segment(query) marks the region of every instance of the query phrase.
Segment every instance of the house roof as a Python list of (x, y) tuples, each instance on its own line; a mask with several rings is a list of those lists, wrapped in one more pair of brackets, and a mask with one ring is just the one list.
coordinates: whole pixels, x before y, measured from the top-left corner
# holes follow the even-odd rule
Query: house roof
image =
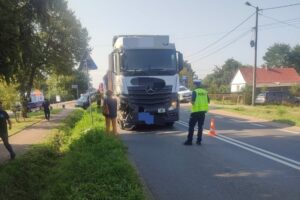
[[(256, 82), (258, 85), (269, 84), (281, 84), (279, 85), (288, 84), (296, 84), (296, 83), (300, 84), (300, 77), (299, 75), (294, 68), (257, 68), (256, 73)], [(243, 67), (245, 68), (240, 68), (240, 71), (247, 84), (252, 84), (253, 80), (253, 68), (251, 67)]]

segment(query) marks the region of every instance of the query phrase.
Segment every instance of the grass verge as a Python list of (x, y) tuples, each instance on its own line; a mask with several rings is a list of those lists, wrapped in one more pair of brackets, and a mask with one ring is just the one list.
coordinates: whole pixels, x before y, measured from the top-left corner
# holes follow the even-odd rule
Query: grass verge
[(257, 118), (269, 120), (274, 122), (278, 122), (290, 125), (300, 126), (300, 107), (293, 107), (281, 105), (259, 105), (252, 107), (254, 106), (236, 105), (212, 105), (217, 109), (221, 109), (232, 112), (238, 113), (243, 115), (257, 117)]
[(34, 146), (28, 153), (14, 161), (0, 167), (0, 199), (12, 199), (16, 200), (21, 199), (145, 199), (142, 187), (135, 171), (127, 159), (125, 148), (118, 137), (108, 135), (103, 132), (104, 128), (103, 120), (97, 112), (93, 112), (94, 126), (89, 129), (91, 121), (88, 111), (76, 110), (71, 116), (66, 119), (61, 127), (48, 142), (43, 144)]
[[(13, 129), (9, 130), (9, 135), (12, 135), (22, 130), (27, 127), (31, 126), (31, 125), (36, 123), (44, 119), (44, 112), (42, 111), (36, 111), (38, 112), (34, 112), (28, 113), (28, 118), (25, 119), (21, 118), (19, 122), (16, 122), (14, 116), (10, 116), (10, 119), (12, 123), (12, 128)], [(56, 114), (62, 111), (62, 109), (53, 109), (51, 112), (51, 114)]]

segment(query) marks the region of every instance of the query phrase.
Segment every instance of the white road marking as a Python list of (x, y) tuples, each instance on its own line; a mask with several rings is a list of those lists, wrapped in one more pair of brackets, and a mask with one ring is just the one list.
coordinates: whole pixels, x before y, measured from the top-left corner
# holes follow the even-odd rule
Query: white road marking
[(215, 118), (222, 119), (225, 117), (219, 116), (215, 116)]
[[(300, 170), (300, 162), (297, 161), (280, 155), (263, 149), (246, 143), (239, 141), (223, 135), (218, 135), (213, 138), (215, 138), (233, 145), (249, 151), (256, 154), (264, 157), (277, 162), (285, 165), (297, 170)], [(188, 123), (181, 121), (176, 122), (186, 127), (188, 127)], [(208, 130), (207, 132), (205, 129), (204, 134), (208, 134)]]
[(295, 164), (300, 165), (300, 162), (296, 161), (297, 160), (290, 159), (288, 158), (275, 153), (273, 153), (271, 152), (258, 147), (245, 143), (229, 137), (222, 135), (218, 135), (221, 137), (232, 141), (240, 144), (254, 149), (265, 153), (268, 154), (273, 155), (271, 156), (277, 157), (279, 158)]
[(264, 157), (272, 160), (285, 165), (295, 169), (300, 170), (300, 166), (295, 165), (287, 162), (283, 160), (277, 158), (269, 155), (252, 149), (241, 145), (230, 141), (231, 140), (227, 140), (221, 137), (219, 137), (217, 136), (216, 138), (223, 141), (239, 147), (241, 148), (249, 151), (262, 156)]
[(239, 123), (244, 123), (245, 121), (238, 120), (234, 119), (230, 119), (231, 121)]
[(265, 125), (254, 123), (251, 124), (257, 126), (262, 127), (267, 127)]
[(281, 131), (290, 133), (299, 134), (300, 134), (300, 132), (297, 132), (284, 129), (281, 129)]

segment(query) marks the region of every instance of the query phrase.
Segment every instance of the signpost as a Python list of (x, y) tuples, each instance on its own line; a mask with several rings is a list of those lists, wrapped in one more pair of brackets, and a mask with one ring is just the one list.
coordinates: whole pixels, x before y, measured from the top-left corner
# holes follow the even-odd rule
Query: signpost
[(56, 95), (56, 101), (57, 103), (61, 102), (61, 98), (60, 95)]
[(77, 99), (79, 98), (78, 91), (78, 85), (72, 85), (72, 87), (71, 85), (72, 89), (76, 89), (77, 93), (77, 97), (76, 95)]
[[(87, 77), (89, 77), (89, 70), (96, 70), (97, 68), (97, 66), (90, 55), (88, 51), (86, 51), (82, 60), (80, 64), (79, 69), (84, 69), (85, 67), (86, 71)], [(87, 82), (88, 86), (88, 99), (90, 107), (90, 114), (92, 122), (92, 126), (93, 124), (92, 108), (91, 101), (90, 89), (90, 85), (89, 81)]]

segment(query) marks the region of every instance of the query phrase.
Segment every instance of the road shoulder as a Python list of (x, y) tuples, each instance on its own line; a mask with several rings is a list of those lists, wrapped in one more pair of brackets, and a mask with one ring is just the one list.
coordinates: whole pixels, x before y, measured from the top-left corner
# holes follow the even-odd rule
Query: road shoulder
[[(24, 129), (16, 134), (9, 137), (9, 141), (17, 155), (17, 157), (27, 152), (31, 145), (38, 144), (45, 141), (50, 135), (52, 133), (53, 129), (57, 128), (62, 120), (66, 118), (66, 117), (75, 109), (70, 107), (63, 110), (59, 113), (58, 114), (52, 115), (50, 121), (45, 120), (41, 120), (41, 121), (31, 126)], [(9, 154), (5, 147), (4, 146), (2, 141), (1, 140), (0, 151), (0, 163), (2, 163), (8, 160), (9, 160)]]

